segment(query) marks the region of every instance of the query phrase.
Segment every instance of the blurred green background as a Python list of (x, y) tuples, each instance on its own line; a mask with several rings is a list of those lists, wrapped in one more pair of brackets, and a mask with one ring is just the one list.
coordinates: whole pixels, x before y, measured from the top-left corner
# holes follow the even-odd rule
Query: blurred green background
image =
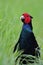
[(19, 37), (22, 27), (23, 24), (22, 23), (20, 20), (20, 15), (21, 17), (22, 13), (26, 12), (33, 16), (33, 23), (32, 21), (33, 26), (33, 30), (39, 45), (41, 48), (41, 57), (43, 60), (43, 0), (0, 0), (0, 65), (14, 65), (13, 61), (14, 62), (13, 48), (15, 45)]

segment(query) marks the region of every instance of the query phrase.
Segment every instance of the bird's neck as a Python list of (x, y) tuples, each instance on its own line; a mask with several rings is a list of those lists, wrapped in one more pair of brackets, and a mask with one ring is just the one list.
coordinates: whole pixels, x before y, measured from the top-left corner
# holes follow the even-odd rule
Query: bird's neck
[(31, 28), (29, 24), (23, 24), (23, 28), (31, 32), (32, 32)]

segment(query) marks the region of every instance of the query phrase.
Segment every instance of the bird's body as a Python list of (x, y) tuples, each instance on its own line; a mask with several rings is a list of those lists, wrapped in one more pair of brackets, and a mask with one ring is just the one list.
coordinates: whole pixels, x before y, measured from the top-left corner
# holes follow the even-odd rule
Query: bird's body
[(35, 48), (39, 47), (38, 46), (37, 42), (33, 33), (29, 25), (28, 24), (24, 24), (20, 35), (19, 46), (19, 50), (24, 50), (24, 52), (22, 53), (27, 54), (34, 55), (35, 57)]

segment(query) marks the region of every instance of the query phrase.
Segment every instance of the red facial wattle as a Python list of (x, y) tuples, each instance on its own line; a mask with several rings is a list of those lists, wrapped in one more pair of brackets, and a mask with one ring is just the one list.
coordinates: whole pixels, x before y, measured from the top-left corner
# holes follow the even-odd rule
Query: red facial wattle
[(20, 18), (22, 22), (27, 24), (30, 23), (33, 17), (27, 13), (26, 13), (22, 14), (22, 16)]
[(26, 17), (24, 21), (24, 22), (28, 24), (29, 23), (31, 22), (31, 18), (30, 17)]
[(29, 14), (25, 13), (23, 15), (25, 19), (24, 18), (24, 23), (28, 24), (29, 23), (31, 22), (31, 18)]

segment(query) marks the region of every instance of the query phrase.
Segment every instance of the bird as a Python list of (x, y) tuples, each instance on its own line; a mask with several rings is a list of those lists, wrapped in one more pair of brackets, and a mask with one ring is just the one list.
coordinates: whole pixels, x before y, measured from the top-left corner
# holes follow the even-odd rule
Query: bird
[(19, 44), (19, 49), (17, 50), (23, 50), (23, 54), (28, 54), (29, 55), (36, 56), (38, 58), (40, 55), (40, 51), (39, 53), (40, 48), (37, 41), (33, 31), (32, 21), (33, 17), (29, 14), (27, 13), (23, 13), (20, 18), (20, 20), (21, 20), (23, 24), (22, 29), (20, 35), (20, 36), (16, 45), (15, 44), (14, 53), (16, 49), (18, 44)]

